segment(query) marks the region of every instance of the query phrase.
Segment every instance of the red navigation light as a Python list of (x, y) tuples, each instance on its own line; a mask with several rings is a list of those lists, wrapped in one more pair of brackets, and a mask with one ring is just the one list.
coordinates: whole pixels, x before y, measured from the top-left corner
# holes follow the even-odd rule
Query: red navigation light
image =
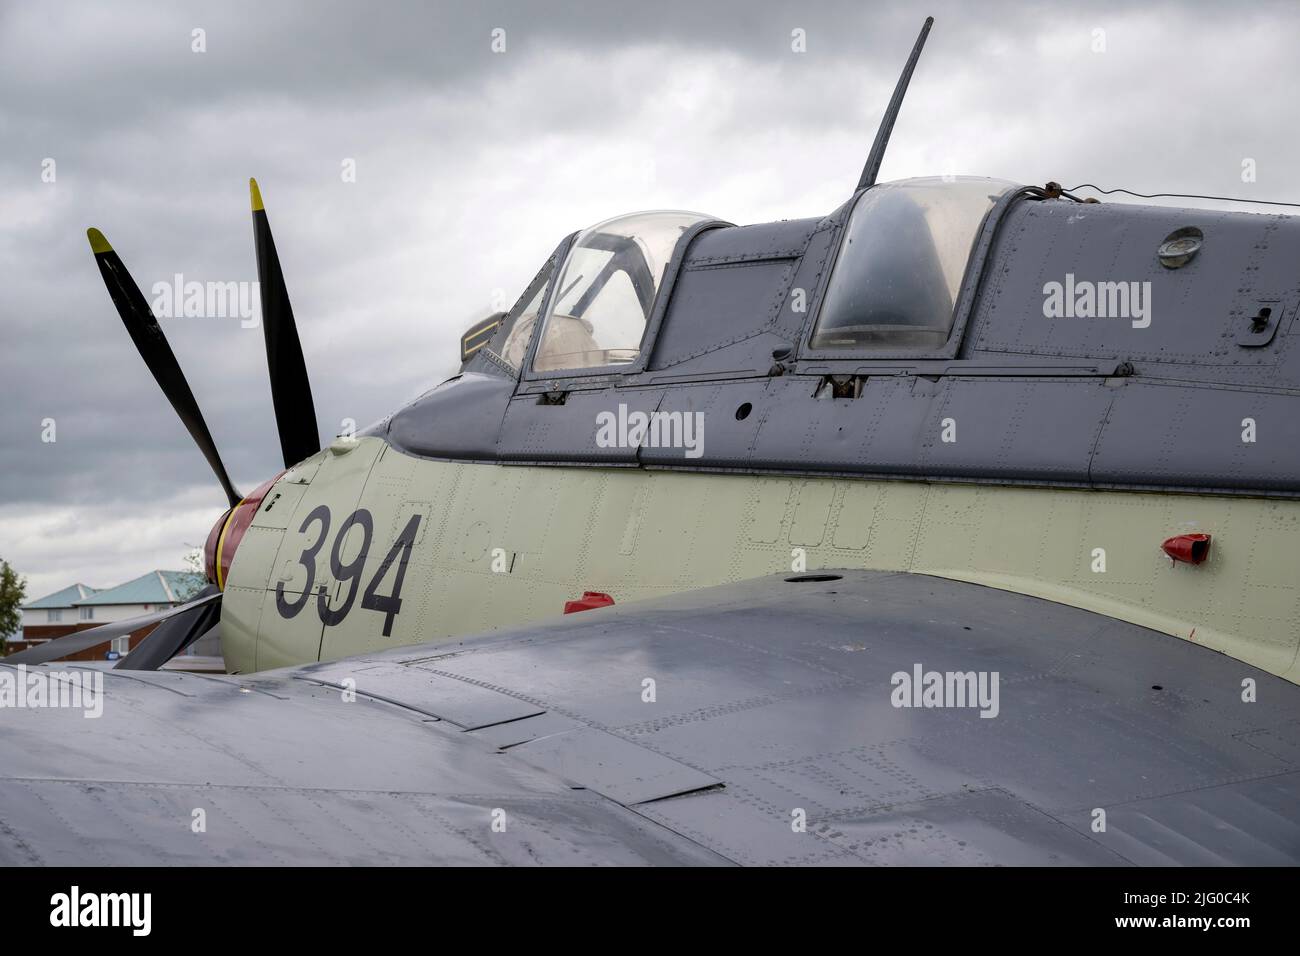
[(1211, 535), (1203, 533), (1181, 534), (1163, 541), (1162, 549), (1171, 559), (1192, 564), (1200, 564), (1207, 558), (1211, 542)]
[(586, 591), (580, 600), (567, 601), (564, 606), (564, 614), (568, 614), (612, 605), (616, 602), (610, 595), (599, 592)]

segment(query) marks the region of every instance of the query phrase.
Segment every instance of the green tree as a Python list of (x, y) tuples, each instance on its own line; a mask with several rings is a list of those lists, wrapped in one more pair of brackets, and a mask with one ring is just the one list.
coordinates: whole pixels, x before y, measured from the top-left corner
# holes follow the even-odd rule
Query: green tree
[(20, 607), (25, 598), (26, 581), (16, 573), (6, 561), (0, 558), (0, 656), (6, 653), (4, 641), (7, 636), (17, 633), (21, 625), (21, 612)]
[(193, 547), (183, 555), (183, 562), (186, 573), (174, 587), (176, 595), (183, 603), (195, 596), (207, 583), (205, 578), (203, 548)]

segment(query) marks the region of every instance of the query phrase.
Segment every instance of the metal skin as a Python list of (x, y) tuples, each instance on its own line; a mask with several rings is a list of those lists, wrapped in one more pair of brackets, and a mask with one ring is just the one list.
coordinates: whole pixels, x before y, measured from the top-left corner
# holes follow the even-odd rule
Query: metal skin
[[(788, 574), (581, 613), (453, 646), (406, 648), (244, 677), (111, 670), (104, 674), (102, 716), (87, 720), (75, 709), (7, 711), (0, 741), (0, 865), (602, 864), (1293, 865), (1300, 861), (1300, 693), (1280, 679), (1192, 644), (1096, 614), (994, 589), (915, 574), (843, 571), (833, 580), (788, 581)], [(928, 672), (996, 672), (999, 691), (956, 707), (900, 706), (902, 682), (919, 667)], [(87, 675), (84, 666), (46, 664), (39, 672)], [(1259, 699), (1243, 701), (1242, 681), (1252, 681)]]
[[(844, 567), (912, 571), (985, 584), (1099, 612), (1195, 642), (1296, 682), (1296, 584), (1288, 553), (1300, 511), (1298, 503), (1241, 496), (1178, 496), (965, 484), (685, 473), (644, 469), (563, 469), (426, 461), (407, 456), (373, 438), (362, 438), (340, 458), (327, 451), (309, 464), (310, 484), (281, 483), (281, 501), (255, 519), (236, 554), (222, 608), (222, 640), (228, 668), (245, 672), (423, 642), (440, 644), (487, 630), (549, 618), (587, 589), (609, 593), (620, 603), (789, 570), (800, 548), (807, 568)], [(282, 580), (291, 594), (299, 594), (307, 573), (297, 559), (318, 537), (316, 526), (299, 533), (306, 515), (323, 504), (342, 517), (361, 505), (371, 511), (376, 535), (360, 578), (370, 582), (399, 530), (416, 512), (427, 516), (427, 528), (413, 549), (392, 634), (382, 635), (383, 614), (354, 606), (341, 623), (328, 627), (307, 610), (288, 621), (276, 613), (274, 590)], [(1176, 565), (1160, 549), (1170, 530), (1205, 527), (1216, 532), (1209, 559), (1201, 566)], [(327, 547), (315, 560), (315, 580), (333, 588)], [(1093, 571), (1095, 547), (1106, 550), (1106, 572)], [(343, 546), (344, 560), (354, 558), (358, 540)]]

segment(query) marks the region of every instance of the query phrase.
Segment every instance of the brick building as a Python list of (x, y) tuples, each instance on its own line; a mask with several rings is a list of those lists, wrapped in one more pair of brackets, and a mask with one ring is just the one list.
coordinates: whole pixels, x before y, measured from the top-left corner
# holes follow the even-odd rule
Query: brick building
[[(20, 637), (10, 637), (8, 651), (15, 652), (78, 631), (176, 606), (185, 602), (203, 586), (202, 576), (193, 572), (156, 570), (112, 588), (97, 589), (78, 583), (24, 605), (22, 609), (22, 632)], [(100, 660), (126, 654), (153, 629), (152, 626), (68, 657), (69, 660)]]

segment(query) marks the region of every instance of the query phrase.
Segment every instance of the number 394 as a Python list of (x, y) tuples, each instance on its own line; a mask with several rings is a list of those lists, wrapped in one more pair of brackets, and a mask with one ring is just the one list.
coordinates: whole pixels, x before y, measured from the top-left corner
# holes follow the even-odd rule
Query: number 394
[[(286, 597), (284, 582), (278, 582), (276, 588), (276, 607), (282, 617), (289, 619), (301, 612), (315, 591), (317, 612), (324, 626), (334, 626), (343, 621), (351, 610), (358, 593), (363, 566), (373, 535), (373, 517), (367, 509), (357, 509), (339, 525), (329, 557), (329, 567), (332, 577), (347, 589), (342, 603), (336, 608), (331, 607), (326, 585), (315, 585), (316, 560), (329, 535), (332, 514), (327, 506), (322, 505), (309, 512), (298, 532), (306, 534), (313, 525), (319, 525), (319, 533), (314, 542), (305, 548), (299, 558), (307, 577), (301, 593), (292, 600)], [(401, 608), (401, 590), (422, 515), (413, 515), (404, 527), (362, 594), (361, 608), (385, 613), (382, 635), (390, 637), (394, 620)], [(342, 557), (343, 542), (354, 526), (361, 528), (362, 542), (355, 558), (345, 564)], [(397, 566), (390, 594), (380, 594), (380, 588), (396, 562)]]

